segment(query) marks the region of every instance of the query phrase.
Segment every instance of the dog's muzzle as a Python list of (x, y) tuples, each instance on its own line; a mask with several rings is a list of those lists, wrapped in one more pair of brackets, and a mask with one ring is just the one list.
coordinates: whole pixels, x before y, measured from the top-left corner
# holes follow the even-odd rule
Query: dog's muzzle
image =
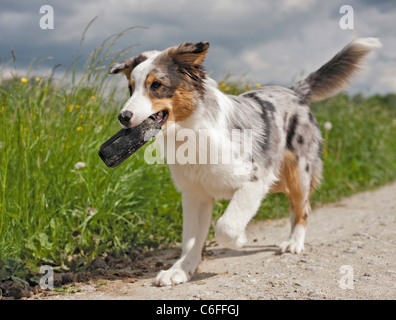
[(119, 113), (118, 119), (122, 125), (128, 127), (132, 118), (133, 114), (132, 112), (128, 110), (123, 110), (125, 111), (121, 111), (120, 115)]

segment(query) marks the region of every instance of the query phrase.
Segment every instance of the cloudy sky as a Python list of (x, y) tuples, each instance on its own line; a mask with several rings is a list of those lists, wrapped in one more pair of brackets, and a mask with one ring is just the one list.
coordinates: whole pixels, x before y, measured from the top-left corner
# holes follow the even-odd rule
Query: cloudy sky
[[(69, 65), (75, 56), (82, 32), (90, 20), (99, 16), (89, 29), (81, 52), (85, 57), (107, 37), (132, 26), (142, 26), (122, 38), (119, 47), (136, 44), (136, 54), (142, 51), (153, 49), (161, 50), (185, 41), (196, 41), (207, 40), (212, 44), (204, 66), (211, 76), (218, 81), (228, 74), (249, 83), (290, 85), (295, 81), (315, 70), (328, 60), (348, 42), (358, 37), (380, 37), (384, 47), (371, 55), (364, 69), (349, 88), (351, 93), (361, 92), (366, 94), (396, 92), (396, 1), (345, 0), (341, 1), (307, 0), (198, 0), (100, 0), (70, 1), (12, 0), (0, 0), (0, 56), (3, 63), (12, 58), (11, 49), (15, 51), (17, 67), (21, 76), (33, 58), (39, 59), (49, 56), (54, 58), (42, 65), (41, 73), (59, 63)], [(54, 30), (41, 30), (39, 23), (42, 16), (39, 12), (41, 5), (52, 5), (54, 12)], [(340, 7), (346, 4), (351, 5), (354, 11), (354, 29), (344, 31), (340, 26)], [(12, 63), (5, 68), (0, 66), (3, 75), (15, 68)]]

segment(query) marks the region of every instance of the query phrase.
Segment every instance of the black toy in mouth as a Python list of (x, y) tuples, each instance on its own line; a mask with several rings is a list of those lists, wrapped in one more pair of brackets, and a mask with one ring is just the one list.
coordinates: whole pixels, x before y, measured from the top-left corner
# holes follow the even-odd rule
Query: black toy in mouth
[(159, 112), (152, 115), (151, 117), (157, 121), (160, 125), (163, 125), (166, 121), (168, 119), (169, 113), (167, 110), (163, 110)]
[(137, 126), (130, 128), (120, 130), (105, 142), (101, 146), (98, 153), (100, 157), (108, 167), (113, 168), (119, 165), (138, 150), (161, 130), (161, 126), (157, 120), (152, 116), (150, 117)]

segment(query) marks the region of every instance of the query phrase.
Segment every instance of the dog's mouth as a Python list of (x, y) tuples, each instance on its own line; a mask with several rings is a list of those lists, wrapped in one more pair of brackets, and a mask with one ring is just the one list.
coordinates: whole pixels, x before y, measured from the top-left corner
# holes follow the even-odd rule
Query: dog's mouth
[(167, 121), (169, 114), (169, 112), (167, 110), (163, 110), (159, 112), (152, 115), (151, 114), (151, 118), (152, 118), (158, 122), (161, 126)]

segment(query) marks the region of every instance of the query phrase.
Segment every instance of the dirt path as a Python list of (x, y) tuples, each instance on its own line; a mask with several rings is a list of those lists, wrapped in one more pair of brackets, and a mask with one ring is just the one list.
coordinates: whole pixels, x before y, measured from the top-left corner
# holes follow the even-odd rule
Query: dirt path
[(289, 234), (289, 219), (251, 224), (248, 229), (249, 243), (241, 250), (231, 250), (212, 245), (207, 248), (207, 256), (199, 267), (198, 272), (189, 283), (173, 287), (156, 287), (152, 284), (160, 262), (166, 266), (173, 262), (179, 253), (178, 249), (165, 250), (158, 256), (145, 259), (150, 269), (143, 278), (76, 284), (80, 292), (69, 294), (65, 293), (35, 297), (42, 299), (396, 299), (396, 182), (374, 191), (362, 193), (333, 204), (314, 210), (309, 219), (305, 253), (299, 255), (277, 254), (277, 247)]

